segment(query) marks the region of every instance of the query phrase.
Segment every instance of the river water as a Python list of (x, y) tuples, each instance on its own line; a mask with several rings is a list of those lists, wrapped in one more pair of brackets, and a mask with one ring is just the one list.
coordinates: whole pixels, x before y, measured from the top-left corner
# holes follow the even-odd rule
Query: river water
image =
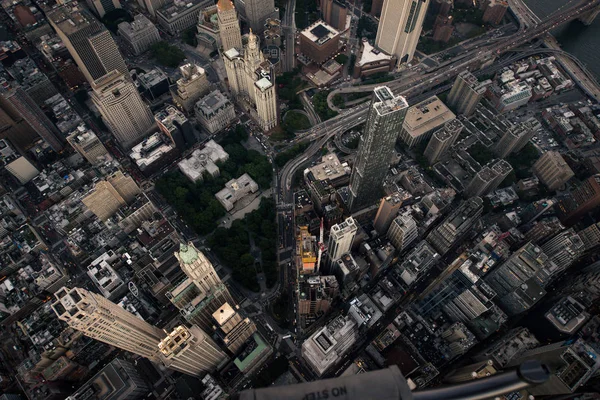
[[(585, 26), (577, 20), (557, 28), (553, 33), (556, 38), (562, 46), (562, 49), (571, 53), (586, 65), (590, 71), (594, 73), (600, 82), (600, 16), (589, 26)], [(542, 18), (554, 12), (566, 4), (572, 5), (575, 1), (563, 0), (525, 0), (525, 2), (533, 12)]]

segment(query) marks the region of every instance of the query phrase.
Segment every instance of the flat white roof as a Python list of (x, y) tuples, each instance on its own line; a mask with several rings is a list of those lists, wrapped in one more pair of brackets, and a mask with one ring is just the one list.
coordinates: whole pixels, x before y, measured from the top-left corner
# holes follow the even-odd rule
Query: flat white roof
[(241, 54), (234, 48), (232, 48), (228, 50), (223, 53), (229, 58), (232, 59), (237, 57)]
[(330, 38), (335, 36), (339, 34), (339, 33), (336, 29), (324, 22), (321, 20), (314, 23), (300, 33), (313, 42), (317, 42), (321, 37), (317, 36), (318, 35), (313, 34), (312, 30), (321, 26), (329, 31), (329, 33), (322, 37), (326, 37)]
[(360, 66), (373, 62), (377, 61), (390, 60), (391, 56), (382, 51), (376, 49), (367, 41), (363, 41), (363, 51), (360, 60), (356, 63)]
[(263, 78), (255, 82), (255, 84), (259, 89), (264, 90), (269, 88), (273, 85), (272, 84), (270, 80), (266, 78)]

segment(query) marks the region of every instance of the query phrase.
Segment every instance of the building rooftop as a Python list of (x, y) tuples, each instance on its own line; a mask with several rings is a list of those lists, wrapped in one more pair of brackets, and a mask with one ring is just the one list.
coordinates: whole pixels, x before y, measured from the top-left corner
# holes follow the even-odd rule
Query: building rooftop
[(105, 298), (112, 298), (120, 293), (123, 294), (127, 287), (121, 278), (116, 272), (111, 265), (120, 259), (114, 252), (110, 251), (103, 254), (97, 258), (87, 267), (88, 275), (92, 281), (100, 291)]
[(175, 149), (175, 146), (166, 140), (162, 133), (158, 132), (146, 138), (140, 143), (132, 148), (129, 156), (136, 164), (139, 168), (143, 170), (153, 163), (160, 160), (165, 155)]
[(240, 55), (240, 53), (234, 48), (232, 48), (228, 50), (223, 53), (230, 59), (233, 59), (239, 57)]
[(363, 38), (362, 45), (362, 51), (360, 59), (357, 60), (356, 63), (359, 67), (373, 62), (390, 60), (392, 57), (384, 52), (375, 48), (370, 44), (366, 38)]
[(91, 25), (95, 25), (98, 27), (98, 31), (105, 30), (104, 26), (99, 23), (93, 16), (88, 13), (88, 11), (78, 5), (77, 2), (72, 2), (53, 9), (45, 14), (52, 21), (67, 35), (72, 34)]
[(442, 125), (451, 120), (456, 118), (455, 114), (436, 96), (433, 96), (409, 108), (404, 121), (402, 129), (406, 130), (410, 135), (412, 137), (419, 137), (423, 134)]
[(226, 161), (228, 158), (228, 154), (224, 151), (222, 147), (213, 140), (206, 143), (204, 148), (195, 150), (190, 157), (179, 162), (178, 167), (187, 178), (195, 182), (202, 179), (204, 172), (214, 175), (219, 174), (219, 169), (216, 163)]
[(153, 69), (145, 73), (138, 75), (138, 82), (146, 88), (150, 88), (154, 86), (167, 79), (167, 77), (161, 70), (157, 69)]
[(189, 0), (185, 1), (181, 0), (175, 0), (173, 3), (166, 5), (162, 8), (156, 11), (156, 13), (162, 16), (166, 20), (170, 20), (178, 18), (180, 14), (183, 14), (190, 9), (196, 7), (200, 7), (207, 2), (204, 0)]
[(170, 132), (174, 131), (178, 129), (178, 125), (180, 126), (189, 120), (187, 118), (179, 109), (171, 105), (169, 105), (155, 114), (154, 117), (157, 122), (163, 127)]
[(225, 303), (216, 311), (212, 314), (213, 317), (219, 325), (220, 326), (221, 326), (226, 322), (234, 315), (236, 314), (236, 311), (227, 303)]
[(194, 262), (195, 260), (199, 258), (199, 255), (197, 250), (194, 245), (189, 244), (181, 243), (178, 255), (181, 261), (185, 264), (190, 264)]
[(301, 34), (310, 40), (320, 45), (340, 34), (336, 29), (321, 20), (317, 21), (301, 32)]
[(316, 180), (323, 180), (327, 179), (334, 180), (345, 175), (350, 174), (350, 168), (347, 162), (341, 163), (336, 155), (331, 153), (322, 157), (322, 162), (308, 169), (312, 172)]
[(259, 89), (264, 91), (264, 90), (268, 89), (274, 85), (272, 83), (268, 78), (264, 77), (259, 80), (255, 82), (255, 84)]
[(195, 105), (195, 110), (198, 114), (199, 111), (204, 117), (209, 118), (214, 115), (218, 113), (222, 108), (230, 105), (231, 103), (229, 99), (223, 93), (218, 90), (214, 90), (199, 100)]
[(252, 336), (255, 346), (252, 351), (248, 353), (246, 350), (235, 359), (234, 363), (240, 371), (245, 371), (252, 363), (256, 362), (257, 359), (269, 346), (266, 344), (258, 333), (254, 333)]
[(147, 17), (142, 14), (136, 14), (134, 19), (131, 23), (126, 21), (118, 24), (119, 33), (123, 33), (128, 36), (134, 36), (136, 33), (141, 32), (149, 28), (155, 27), (154, 25)]
[(383, 115), (403, 109), (408, 108), (408, 103), (403, 96), (395, 96), (389, 87), (385, 86), (381, 86), (374, 89), (374, 94), (378, 100), (374, 103), (373, 107), (379, 115)]

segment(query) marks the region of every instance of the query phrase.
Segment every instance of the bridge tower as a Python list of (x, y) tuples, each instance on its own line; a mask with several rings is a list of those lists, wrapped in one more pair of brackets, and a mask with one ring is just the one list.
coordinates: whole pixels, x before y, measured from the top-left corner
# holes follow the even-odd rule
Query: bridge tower
[(600, 12), (600, 5), (578, 18), (584, 25), (588, 26), (592, 24), (594, 20)]

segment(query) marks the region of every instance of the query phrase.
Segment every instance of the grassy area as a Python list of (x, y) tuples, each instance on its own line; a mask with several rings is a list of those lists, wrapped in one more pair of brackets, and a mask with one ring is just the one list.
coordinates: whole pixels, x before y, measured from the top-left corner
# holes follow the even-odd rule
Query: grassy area
[(282, 125), (285, 130), (291, 133), (293, 133), (297, 131), (309, 129), (311, 125), (309, 120), (307, 116), (301, 113), (296, 111), (290, 110), (284, 116)]
[(198, 30), (194, 27), (187, 30), (182, 33), (182, 38), (183, 42), (191, 46), (195, 47), (199, 44), (198, 43), (196, 35)]
[(330, 109), (327, 103), (327, 97), (330, 91), (321, 91), (313, 96), (313, 103), (315, 110), (323, 121), (327, 120), (334, 117), (338, 114), (336, 111)]
[(214, 178), (206, 173), (203, 181), (193, 183), (178, 170), (168, 173), (156, 181), (156, 189), (177, 211), (182, 218), (198, 233), (202, 235), (209, 233), (217, 227), (217, 220), (225, 215), (225, 211), (221, 204), (215, 199), (214, 194), (221, 190), (227, 181), (247, 173), (253, 178), (262, 189), (268, 188), (271, 184), (272, 168), (268, 158), (253, 150), (248, 150), (239, 143), (247, 138), (245, 131), (239, 125), (236, 130), (231, 131), (224, 139), (221, 144), (229, 155), (228, 161), (220, 164), (220, 175)]
[(263, 198), (258, 209), (248, 214), (241, 220), (235, 220), (229, 229), (218, 227), (208, 239), (209, 244), (223, 262), (232, 269), (232, 278), (248, 289), (256, 292), (260, 289), (256, 276), (257, 268), (254, 257), (251, 255), (250, 236), (254, 239), (255, 245), (260, 248), (262, 260), (262, 269), (266, 276), (267, 286), (271, 286), (278, 280), (278, 269), (276, 259), (275, 247), (277, 232), (275, 220), (275, 202), (271, 199)]
[(302, 142), (293, 146), (289, 149), (285, 151), (278, 154), (275, 158), (275, 164), (279, 167), (283, 167), (286, 163), (294, 158), (306, 150), (310, 144), (310, 142)]
[(153, 58), (159, 63), (164, 66), (174, 68), (178, 66), (185, 58), (185, 55), (182, 50), (175, 46), (169, 45), (166, 41), (162, 41), (154, 44), (150, 47), (150, 52)]
[(365, 16), (361, 16), (358, 22), (357, 29), (357, 36), (361, 38), (365, 37), (370, 40), (375, 40), (377, 32), (377, 24), (372, 20)]
[(336, 107), (341, 108), (345, 108), (345, 101), (342, 95), (337, 94), (332, 98), (332, 102)]
[(344, 54), (339, 54), (335, 57), (335, 61), (342, 65), (344, 65), (348, 59), (348, 56)]
[(277, 78), (278, 92), (279, 98), (287, 102), (290, 109), (303, 109), (303, 105), (297, 92), (303, 89), (308, 84), (301, 79), (300, 70), (300, 66), (291, 71), (283, 73), (280, 77)]
[(454, 24), (461, 23), (471, 23), (477, 25), (482, 25), (483, 11), (475, 7), (463, 6), (457, 3), (451, 11), (450, 14), (454, 20)]

